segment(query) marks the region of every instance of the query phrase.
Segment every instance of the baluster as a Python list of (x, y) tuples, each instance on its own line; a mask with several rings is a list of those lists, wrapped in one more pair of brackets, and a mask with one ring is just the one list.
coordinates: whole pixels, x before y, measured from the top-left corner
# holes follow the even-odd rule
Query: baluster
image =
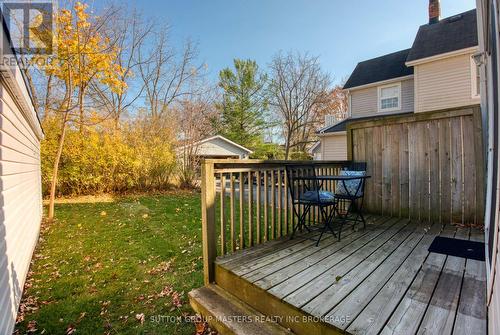
[(220, 173), (220, 217), (221, 222), (220, 231), (221, 253), (222, 256), (226, 254), (226, 227), (225, 206), (225, 177), (223, 173)]
[(234, 202), (235, 194), (234, 177), (233, 173), (230, 173), (230, 224), (231, 246), (233, 253), (236, 249), (235, 227), (235, 200)]
[(239, 214), (240, 222), (240, 234), (239, 238), (240, 242), (240, 250), (244, 249), (245, 245), (244, 238), (244, 179), (243, 174), (241, 171), (239, 174), (239, 200), (240, 210)]
[(288, 185), (288, 177), (286, 169), (284, 171), (284, 213), (285, 231), (285, 235), (287, 235), (289, 231), (289, 211), (288, 198), (289, 194)]
[(281, 170), (277, 170), (277, 179), (278, 183), (277, 187), (278, 215), (278, 232), (277, 237), (281, 237), (283, 232), (282, 221), (282, 194), (281, 190), (282, 186), (282, 182), (281, 177), (282, 177)]
[(261, 174), (260, 170), (256, 172), (256, 189), (257, 195), (256, 193), (257, 199), (256, 203), (257, 201), (256, 215), (257, 219), (256, 224), (256, 243), (259, 244), (261, 243)]
[(275, 171), (271, 169), (271, 239), (275, 240), (276, 236), (276, 230), (275, 205), (276, 207), (275, 200)]
[(264, 176), (264, 225), (264, 241), (268, 241), (269, 237), (269, 230), (268, 211), (268, 191), (269, 193), (268, 186), (268, 177), (267, 170), (263, 170)]
[(250, 170), (248, 173), (248, 227), (248, 246), (253, 246), (253, 174)]

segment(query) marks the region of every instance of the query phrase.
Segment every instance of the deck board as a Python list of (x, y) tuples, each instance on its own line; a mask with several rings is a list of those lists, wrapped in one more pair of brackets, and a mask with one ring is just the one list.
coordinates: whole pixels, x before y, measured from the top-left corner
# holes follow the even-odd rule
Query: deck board
[(248, 283), (248, 289), (254, 287), (262, 293), (274, 298), (274, 306), (284, 305), (306, 315), (319, 317), (333, 329), (350, 334), (413, 334), (426, 333), (455, 334), (486, 334), (485, 285), (485, 263), (432, 253), (427, 250), (436, 235), (461, 238), (470, 238), (482, 242), (484, 233), (450, 225), (430, 224), (395, 218), (372, 216), (366, 230), (344, 231), (340, 242), (331, 236), (323, 239), (317, 248), (314, 242), (303, 238), (318, 236), (311, 233), (288, 242), (282, 241), (256, 251), (227, 256), (217, 261), (218, 266)]
[[(380, 334), (414, 334), (418, 329), (420, 322), (424, 315), (446, 260), (446, 255), (431, 253), (427, 258), (418, 272), (410, 287), (394, 310), (392, 315), (382, 330)], [(450, 237), (454, 237), (456, 228), (450, 226), (446, 226), (441, 233), (441, 236)]]
[[(385, 324), (411, 284), (416, 274), (429, 254), (427, 250), (434, 237), (433, 232), (439, 233), (440, 225), (435, 224), (432, 228), (431, 232), (421, 240), (419, 244), (412, 252), (390, 279), (386, 282), (381, 290), (377, 292), (375, 296), (365, 307), (357, 306), (361, 312), (357, 316), (347, 327), (347, 332), (354, 334), (377, 334)], [(357, 305), (362, 305), (364, 301), (359, 300)], [(379, 308), (383, 306), (386, 308)]]
[(317, 297), (302, 308), (304, 310), (314, 315), (321, 316), (325, 315), (363, 281), (399, 247), (412, 248), (414, 243), (413, 232), (411, 229), (403, 229), (396, 234), (379, 248), (372, 253), (368, 257), (347, 273), (340, 275), (341, 279), (332, 281), (326, 290), (325, 290)]
[[(465, 259), (453, 256), (448, 256), (434, 292), (417, 334), (443, 334), (441, 335), (451, 334), (456, 314), (461, 287), (463, 275), (465, 268)], [(468, 239), (470, 230), (459, 228), (455, 234), (455, 238)]]
[[(328, 257), (313, 265), (313, 267), (307, 268), (298, 268), (296, 273), (290, 272), (286, 269), (280, 271), (275, 273), (274, 276), (281, 276), (279, 285), (277, 282), (273, 282), (273, 287), (269, 288), (269, 292), (278, 297), (283, 298), (306, 284), (313, 279), (321, 275), (329, 269), (343, 261), (358, 250), (384, 233), (385, 230), (396, 223), (396, 220), (387, 220), (381, 223), (382, 230), (373, 230), (356, 241), (356, 243), (351, 243), (347, 246), (333, 253)], [(259, 282), (256, 285), (264, 284), (263, 287), (267, 287), (266, 277)]]
[[(295, 306), (301, 307), (315, 299), (331, 286), (335, 282), (342, 279), (345, 275), (351, 271), (381, 247), (400, 233), (403, 234), (403, 230), (407, 225), (408, 221), (399, 221), (396, 225), (391, 227), (375, 239), (363, 246), (354, 253), (350, 254), (349, 257), (328, 270), (318, 277), (304, 285), (283, 299), (287, 302)], [(310, 310), (314, 307), (310, 305), (307, 310)], [(411, 232), (405, 232), (408, 234)]]
[[(391, 281), (402, 282), (407, 277), (411, 278), (416, 271), (415, 264), (421, 264), (429, 252), (427, 250), (434, 237), (440, 230), (440, 225), (435, 224), (428, 229), (424, 228), (420, 231), (416, 231), (414, 234), (417, 241), (412, 248), (406, 248), (402, 245), (397, 249), (365, 280), (345, 299), (333, 310), (327, 315), (330, 319), (334, 320), (333, 324), (344, 330), (349, 326), (350, 322), (358, 317), (367, 301), (371, 301), (374, 297), (378, 295), (382, 288)], [(349, 315), (351, 319), (338, 318), (334, 318), (335, 315)], [(358, 326), (353, 328), (360, 333), (365, 333), (367, 329), (362, 329)], [(385, 293), (384, 297), (389, 298), (394, 296), (394, 292), (384, 292), (390, 294), (389, 296)], [(379, 301), (378, 309), (381, 310)], [(383, 306), (388, 302), (385, 301)]]
[[(284, 267), (276, 268), (274, 272), (254, 282), (260, 287), (266, 289), (271, 289), (272, 287), (282, 283), (294, 276), (301, 273), (307, 276), (311, 276), (311, 274), (308, 270), (312, 268), (328, 268), (341, 261), (342, 259), (337, 252), (341, 250), (345, 251), (352, 250), (357, 246), (362, 245), (378, 236), (378, 234), (383, 231), (379, 230), (365, 229), (367, 230), (360, 230), (342, 238), (341, 241), (328, 246), (328, 248), (317, 249), (318, 251), (304, 258), (299, 261)], [(297, 276), (291, 281), (296, 282)], [(387, 223), (381, 222), (379, 223), (383, 225)], [(278, 287), (278, 293), (280, 290)]]
[[(467, 259), (458, 309), (453, 332), (454, 335), (476, 334), (486, 334), (487, 330), (487, 326), (486, 317), (487, 313), (486, 306), (486, 270), (483, 262), (471, 259)], [(470, 240), (477, 241), (482, 241), (485, 233), (472, 230)]]

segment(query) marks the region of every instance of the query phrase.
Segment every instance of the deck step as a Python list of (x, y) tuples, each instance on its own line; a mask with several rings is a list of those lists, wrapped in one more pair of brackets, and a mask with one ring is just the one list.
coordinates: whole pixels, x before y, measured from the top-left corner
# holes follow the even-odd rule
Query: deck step
[(240, 300), (216, 285), (209, 285), (189, 292), (189, 297), (190, 303), (194, 310), (206, 318), (209, 324), (221, 334), (225, 334), (252, 335), (257, 334), (268, 335), (288, 335), (293, 333), (278, 324), (270, 320), (266, 320), (265, 316), (244, 303)]

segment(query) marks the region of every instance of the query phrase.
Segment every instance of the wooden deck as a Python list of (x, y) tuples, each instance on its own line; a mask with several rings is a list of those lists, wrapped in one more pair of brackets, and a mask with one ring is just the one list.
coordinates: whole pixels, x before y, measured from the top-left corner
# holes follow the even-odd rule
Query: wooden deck
[(215, 266), (215, 284), (266, 316), (272, 316), (282, 325), (299, 334), (472, 334), (477, 335), (486, 334), (485, 263), (477, 261), (427, 252), (428, 248), (436, 235), (482, 241), (484, 232), (448, 225), (430, 224), (389, 217), (369, 216), (367, 229), (344, 230), (341, 242), (329, 235), (324, 237), (318, 248), (310, 238), (315, 238), (317, 233), (306, 234), (291, 240), (285, 238), (273, 241), (217, 259)]

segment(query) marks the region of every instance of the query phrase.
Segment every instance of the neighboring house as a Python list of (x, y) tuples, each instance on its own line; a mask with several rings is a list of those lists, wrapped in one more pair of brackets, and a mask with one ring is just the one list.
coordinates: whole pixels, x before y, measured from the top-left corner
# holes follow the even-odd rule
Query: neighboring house
[(197, 142), (180, 147), (175, 150), (178, 157), (183, 157), (185, 153), (200, 158), (208, 158), (227, 159), (231, 158), (236, 159), (247, 159), (252, 152), (252, 151), (220, 135), (215, 135), (217, 136), (210, 137)]
[(476, 9), (441, 20), (440, 15), (439, 0), (429, 0), (429, 23), (421, 26), (411, 48), (361, 62), (357, 65), (344, 87), (348, 94), (349, 106), (348, 120), (323, 129), (318, 134), (322, 143), (322, 158), (326, 160), (338, 159), (338, 153), (346, 150), (347, 142), (345, 133), (347, 121), (368, 118), (377, 119), (388, 115), (436, 111), (480, 104), (478, 68), (472, 57), (478, 50)]
[(348, 119), (338, 122), (331, 126), (327, 126), (318, 132), (318, 135), (320, 139), (319, 143), (321, 159), (326, 160), (347, 160), (347, 147), (346, 126)]
[(0, 334), (12, 334), (17, 312), (33, 252), (37, 242), (42, 215), (40, 157), (40, 142), (43, 137), (43, 133), (26, 84), (18, 66), (12, 66), (12, 61), (8, 66), (2, 63), (15, 57), (5, 48), (10, 45), (5, 24), (4, 29), (0, 29), (1, 41), (0, 55), (2, 60), (0, 67), (0, 183), (1, 199), (0, 222)]
[(321, 145), (321, 141), (318, 141), (314, 143), (308, 151), (309, 153), (313, 158), (313, 160), (321, 160), (322, 158)]
[(481, 97), (481, 105), (483, 117), (483, 128), (487, 130), (485, 134), (487, 165), (487, 190), (486, 195), (485, 218), (486, 261), (487, 281), (487, 293), (486, 300), (488, 307), (488, 326), (489, 334), (498, 334), (500, 327), (500, 245), (500, 235), (499, 230), (500, 210), (498, 189), (500, 189), (499, 166), (500, 166), (499, 153), (500, 133), (499, 112), (500, 100), (499, 93), (500, 71), (499, 67), (500, 57), (498, 50), (500, 46), (500, 19), (499, 15), (500, 5), (500, 0), (477, 0), (478, 18), (478, 27), (480, 51), (474, 56), (481, 68), (481, 92), (486, 92)]

